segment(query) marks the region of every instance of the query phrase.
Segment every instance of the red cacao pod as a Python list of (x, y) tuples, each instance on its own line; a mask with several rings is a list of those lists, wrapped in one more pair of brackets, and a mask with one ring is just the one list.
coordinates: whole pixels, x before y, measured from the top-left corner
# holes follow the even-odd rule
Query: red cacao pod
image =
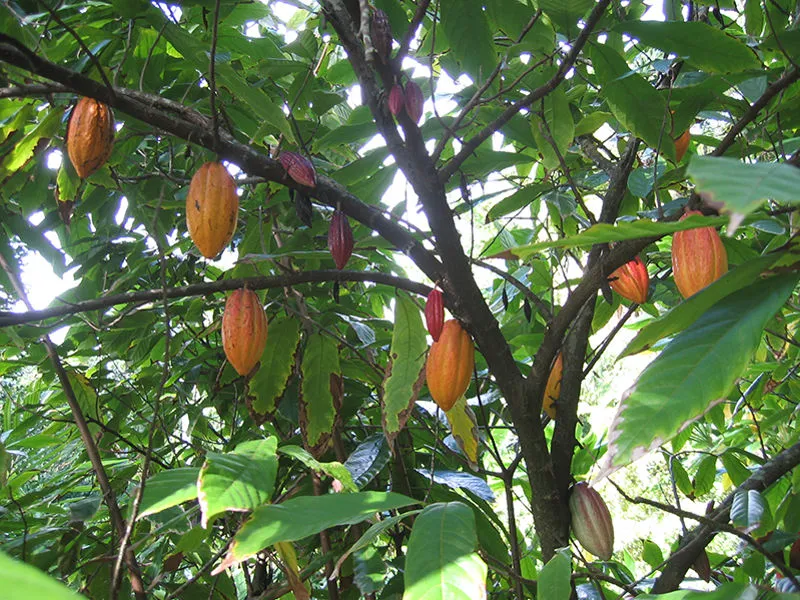
[(244, 288), (233, 291), (227, 299), (222, 319), (222, 343), (227, 358), (239, 375), (246, 375), (250, 373), (259, 361), (262, 355), (266, 344), (268, 327), (266, 315), (257, 294), (249, 289)]
[(456, 402), (467, 391), (473, 371), (474, 363), (474, 345), (469, 335), (461, 326), (457, 320), (452, 319), (445, 322), (438, 341), (434, 342), (429, 351), (426, 364), (426, 378), (429, 391), (434, 400), (442, 410), (447, 411), (451, 409)]
[[(683, 297), (687, 298), (714, 282), (726, 272), (728, 268), (727, 254), (719, 235), (715, 229), (710, 226), (689, 230), (676, 232), (673, 237), (672, 248), (672, 255), (673, 277), (679, 291)], [(700, 211), (689, 211), (680, 219), (682, 220), (691, 215), (701, 215)]]
[(563, 372), (563, 355), (559, 352), (553, 364), (547, 381), (542, 405), (542, 409), (550, 418), (555, 420), (556, 416), (556, 404), (560, 395), (560, 389)]
[(444, 305), (442, 292), (434, 287), (427, 297), (425, 308), (425, 316), (427, 329), (435, 342), (439, 340), (441, 335), (444, 323)]
[(395, 84), (390, 91), (388, 99), (388, 106), (392, 115), (396, 116), (404, 109), (405, 103), (405, 99), (403, 89), (401, 85)]
[(328, 236), (328, 246), (338, 270), (344, 269), (352, 254), (354, 243), (353, 233), (347, 217), (343, 211), (335, 210), (330, 224)]
[(405, 93), (405, 105), (406, 111), (410, 117), (415, 123), (419, 123), (423, 113), (424, 98), (421, 88), (414, 81), (410, 81), (406, 84)]
[(687, 129), (684, 133), (675, 140), (676, 158), (676, 162), (680, 162), (688, 149), (691, 139), (690, 130)]
[(316, 175), (315, 170), (311, 162), (305, 157), (297, 153), (287, 151), (281, 153), (278, 158), (279, 161), (284, 168), (291, 179), (300, 184), (312, 188), (316, 188)]
[(609, 560), (613, 553), (614, 534), (613, 523), (608, 509), (600, 494), (585, 482), (580, 482), (573, 486), (569, 501), (572, 531), (580, 544), (587, 551), (603, 560)]
[(387, 14), (382, 9), (376, 9), (372, 15), (370, 25), (370, 35), (373, 46), (381, 62), (387, 63), (392, 49), (392, 32)]
[(92, 98), (82, 97), (75, 106), (70, 116), (67, 128), (67, 153), (79, 177), (83, 179), (88, 177), (105, 164), (111, 153), (114, 141), (114, 118), (110, 107)]
[(646, 266), (639, 256), (615, 270), (609, 278), (609, 284), (612, 289), (625, 299), (638, 304), (642, 304), (646, 302), (649, 289), (649, 275)]
[(187, 227), (191, 238), (201, 254), (207, 258), (212, 258), (218, 255), (231, 240), (236, 227), (239, 202), (235, 182), (223, 164), (216, 162), (207, 162), (201, 166), (192, 178), (186, 200), (186, 215)]

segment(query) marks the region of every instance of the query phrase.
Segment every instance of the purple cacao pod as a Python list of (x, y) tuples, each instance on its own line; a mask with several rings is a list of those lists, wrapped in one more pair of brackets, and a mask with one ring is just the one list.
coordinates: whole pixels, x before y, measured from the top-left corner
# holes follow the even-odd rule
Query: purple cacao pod
[(370, 25), (370, 34), (373, 46), (380, 60), (384, 63), (388, 62), (392, 48), (392, 34), (390, 25), (387, 14), (382, 9), (376, 9), (372, 15)]
[(341, 210), (336, 210), (331, 220), (328, 236), (328, 246), (337, 268), (341, 270), (345, 267), (352, 253), (354, 245), (354, 240), (352, 231), (347, 216)]
[(388, 106), (392, 115), (396, 116), (404, 109), (405, 103), (405, 99), (403, 89), (401, 85), (395, 84), (390, 91), (388, 99)]
[(409, 81), (406, 86), (405, 91), (405, 107), (408, 114), (416, 123), (419, 123), (423, 113), (424, 98), (421, 88), (413, 81)]
[(425, 308), (425, 316), (427, 329), (435, 343), (439, 340), (444, 324), (444, 310), (443, 295), (441, 291), (437, 289), (433, 289), (427, 297)]
[(613, 553), (614, 534), (613, 525), (609, 511), (600, 494), (585, 482), (578, 482), (572, 489), (569, 501), (572, 531), (578, 541), (585, 550), (603, 560), (609, 560)]
[(298, 153), (286, 151), (281, 153), (278, 158), (279, 161), (284, 168), (291, 179), (300, 184), (312, 188), (316, 187), (316, 177), (315, 170), (311, 162), (306, 158)]

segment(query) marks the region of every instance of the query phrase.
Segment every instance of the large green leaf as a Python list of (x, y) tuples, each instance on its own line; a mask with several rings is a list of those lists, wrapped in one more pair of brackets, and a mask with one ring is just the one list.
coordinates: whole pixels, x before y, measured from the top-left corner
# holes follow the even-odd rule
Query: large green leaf
[(760, 68), (760, 64), (756, 54), (744, 44), (715, 27), (699, 21), (686, 22), (668, 21), (623, 21), (614, 30), (625, 32), (632, 37), (637, 38), (644, 44), (684, 58), (704, 71), (711, 73), (728, 73)]
[(322, 440), (323, 436), (329, 434), (332, 430), (336, 413), (332, 389), (332, 378), (340, 373), (338, 350), (335, 340), (321, 334), (315, 334), (310, 337), (306, 346), (302, 364), (301, 407), (301, 416), (305, 425), (304, 431), (307, 442), (310, 446), (315, 446)]
[(664, 443), (727, 396), (738, 377), (742, 375), (761, 339), (764, 327), (793, 291), (799, 277), (793, 273), (753, 284), (726, 297), (668, 344), (660, 356), (647, 367), (622, 401), (610, 428), (608, 460), (603, 475), (638, 458), (648, 451)]
[(538, 580), (537, 597), (552, 600), (569, 600), (572, 591), (571, 582), (571, 558), (568, 550), (562, 550), (556, 554), (544, 567), (541, 572)]
[(269, 325), (268, 342), (262, 355), (259, 369), (248, 384), (248, 390), (253, 396), (251, 407), (257, 414), (268, 414), (274, 410), (277, 399), (283, 395), (294, 364), (296, 352), (300, 339), (300, 332), (299, 321), (294, 318), (274, 319)]
[(800, 169), (783, 163), (761, 163), (748, 164), (734, 158), (720, 157), (703, 157), (697, 156), (692, 158), (687, 173), (696, 184), (698, 191), (710, 194), (714, 200), (723, 202), (728, 211), (741, 215), (746, 215), (757, 209), (768, 199), (791, 205), (800, 204)]
[(560, 166), (556, 149), (563, 158), (572, 142), (575, 132), (575, 126), (567, 97), (563, 86), (559, 86), (544, 98), (542, 102), (532, 106), (533, 111), (541, 112), (543, 118), (537, 115), (532, 116), (531, 121), (532, 132), (537, 142), (538, 148), (543, 155), (543, 163), (549, 170)]
[(58, 110), (52, 109), (47, 112), (39, 123), (15, 145), (14, 149), (10, 151), (7, 155), (3, 157), (0, 163), (0, 175), (4, 175), (7, 173), (13, 173), (22, 167), (32, 158), (37, 147), (41, 140), (49, 143), (49, 138), (53, 136), (57, 132), (61, 122), (62, 113)]
[(57, 581), (35, 567), (20, 561), (12, 559), (4, 553), (0, 553), (0, 581), (3, 587), (3, 598), (7, 600), (28, 600), (37, 599), (58, 600), (77, 600), (83, 597)]
[(443, 2), (441, 6), (441, 24), (442, 30), (449, 43), (457, 61), (463, 66), (464, 71), (470, 75), (475, 81), (485, 81), (495, 68), (497, 59), (493, 45), (492, 34), (480, 2)]
[(156, 513), (191, 500), (197, 499), (197, 481), (200, 469), (193, 467), (183, 467), (163, 471), (147, 479), (138, 517), (142, 518), (148, 515)]
[(353, 492), (358, 491), (358, 487), (354, 481), (351, 473), (347, 467), (338, 461), (324, 462), (317, 461), (308, 451), (298, 446), (286, 445), (278, 448), (278, 452), (299, 461), (307, 467), (317, 472), (323, 473), (337, 480), (341, 483), (344, 490)]
[(390, 445), (397, 434), (404, 426), (410, 414), (424, 381), (425, 352), (427, 347), (425, 330), (423, 326), (420, 311), (416, 304), (404, 294), (398, 294), (395, 308), (395, 321), (389, 357), (383, 384), (382, 413), (382, 426)]
[(613, 114), (624, 127), (643, 140), (652, 148), (657, 148), (670, 159), (675, 159), (675, 146), (669, 134), (670, 124), (665, 99), (640, 75), (630, 69), (622, 56), (609, 46), (600, 44), (592, 44), (590, 51), (593, 66), (602, 85), (601, 95), (605, 98)]
[(740, 490), (735, 493), (731, 506), (730, 517), (734, 526), (745, 532), (749, 532), (758, 528), (760, 524), (765, 511), (766, 503), (762, 495), (756, 490)]
[(372, 517), (375, 513), (401, 508), (415, 503), (413, 499), (391, 492), (359, 492), (351, 494), (330, 494), (319, 496), (305, 496), (293, 498), (280, 504), (263, 506), (255, 510), (250, 518), (236, 534), (226, 557), (216, 572), (228, 567), (256, 554), (264, 548), (280, 541), (297, 541), (331, 527), (362, 522)]
[(226, 454), (208, 453), (205, 463), (201, 469), (197, 482), (198, 497), (202, 514), (201, 526), (206, 527), (210, 519), (225, 511), (249, 511), (269, 501), (274, 488), (278, 462), (276, 456), (277, 438), (270, 437), (266, 439), (248, 441), (238, 445), (234, 451)]
[(466, 505), (460, 502), (430, 504), (416, 519), (409, 539), (406, 559), (404, 600), (473, 600), (486, 598), (485, 580), (487, 573), (486, 565), (476, 552), (477, 538), (473, 511)]

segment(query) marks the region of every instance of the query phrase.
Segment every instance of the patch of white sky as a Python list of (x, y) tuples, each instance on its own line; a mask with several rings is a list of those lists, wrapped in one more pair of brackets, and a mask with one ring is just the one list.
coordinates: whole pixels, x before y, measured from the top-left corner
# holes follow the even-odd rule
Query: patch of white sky
[[(22, 280), (29, 292), (32, 305), (37, 309), (48, 307), (59, 295), (78, 284), (73, 277), (74, 268), (67, 271), (63, 277), (56, 275), (47, 260), (36, 252), (30, 252), (22, 262)], [(437, 77), (434, 93), (424, 104), (424, 118), (430, 118), (435, 112), (440, 115), (453, 113), (457, 106), (453, 96), (473, 83), (468, 76), (462, 75), (455, 79), (442, 71)], [(424, 214), (418, 204), (417, 198), (402, 172), (398, 172), (381, 200), (389, 211), (400, 202), (407, 202), (406, 216), (412, 225), (423, 230), (429, 229)], [(297, 36), (296, 29), (288, 27), (299, 8), (295, 5), (283, 2), (271, 2), (270, 7), (277, 31), (290, 44)], [(514, 189), (500, 174), (495, 174), (482, 183), (469, 186), (473, 198), (485, 195), (495, 196), (498, 200)], [(412, 78), (427, 80), (430, 76), (429, 67), (407, 57), (402, 66), (405, 73)], [(130, 231), (135, 221), (128, 214), (129, 205), (127, 197), (122, 197), (115, 218), (117, 224)], [(352, 109), (361, 105), (361, 89), (357, 84), (346, 90), (348, 104)], [(661, 2), (650, 3), (643, 20), (664, 20)], [(47, 156), (47, 167), (55, 172), (59, 169), (63, 158), (61, 151), (54, 148)], [(491, 137), (492, 148), (496, 151), (514, 151), (513, 147), (505, 143), (504, 136), (498, 132)], [(238, 258), (235, 252), (228, 250), (214, 263), (221, 268), (230, 268)], [(179, 6), (155, 2), (169, 18), (180, 20), (182, 12)], [(359, 149), (362, 155), (386, 144), (381, 136), (375, 136)], [(415, 279), (425, 279), (406, 256), (399, 256), (400, 263)], [(460, 219), (459, 224), (464, 242), (472, 242), (469, 219)], [(260, 23), (252, 22), (245, 25), (244, 33), (251, 37), (260, 37)], [(30, 223), (37, 227), (44, 219), (44, 212), (31, 214)], [(44, 234), (55, 247), (60, 248), (58, 236), (51, 231)], [(236, 165), (227, 165), (234, 178), (243, 175)], [(428, 140), (427, 145), (429, 152), (435, 147), (435, 140)], [(461, 192), (457, 190), (451, 194), (451, 200), (457, 200)], [(13, 309), (22, 312), (25, 308), (20, 301)], [(385, 160), (384, 166), (393, 165), (394, 159), (390, 157)], [(454, 139), (453, 143), (456, 153), (461, 145)], [(154, 251), (155, 243), (148, 239), (148, 246)], [(523, 63), (529, 60), (530, 56), (522, 56)], [(145, 233), (141, 225), (135, 232)]]

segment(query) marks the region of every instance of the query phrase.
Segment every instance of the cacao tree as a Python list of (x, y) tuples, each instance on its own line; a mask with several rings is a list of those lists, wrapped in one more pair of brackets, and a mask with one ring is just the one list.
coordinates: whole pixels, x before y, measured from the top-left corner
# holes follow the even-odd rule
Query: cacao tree
[(800, 591), (800, 443), (798, 439), (798, 204), (800, 200), (800, 10), (793, 0), (664, 1), (555, 0), (191, 0), (179, 3), (108, 0), (80, 3), (17, 0), (0, 6), (0, 378), (0, 580), (5, 598), (427, 598), (777, 598)]

